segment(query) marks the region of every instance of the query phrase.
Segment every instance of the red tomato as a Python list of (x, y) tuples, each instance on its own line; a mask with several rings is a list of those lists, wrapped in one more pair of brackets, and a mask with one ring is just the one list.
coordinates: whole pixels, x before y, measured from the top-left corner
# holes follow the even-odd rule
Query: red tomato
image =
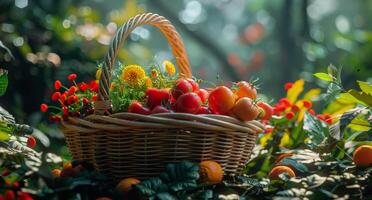
[(191, 84), (193, 89), (191, 90), (194, 92), (199, 91), (199, 87), (198, 83), (194, 80), (190, 78), (185, 79)]
[(265, 120), (269, 120), (272, 116), (274, 112), (273, 106), (272, 108), (269, 104), (268, 104), (264, 102), (259, 102), (258, 101), (257, 106), (263, 109), (264, 111), (263, 116), (262, 114), (261, 119)]
[(256, 119), (259, 114), (259, 110), (257, 106), (253, 104), (253, 100), (247, 97), (242, 97), (244, 98), (239, 99), (236, 103), (232, 109), (233, 114), (243, 121), (250, 121)]
[(146, 90), (147, 102), (147, 106), (151, 109), (155, 108), (157, 106), (161, 105), (162, 103), (166, 103), (168, 102), (170, 98), (170, 95), (168, 91), (169, 90), (163, 89), (150, 88)]
[(217, 87), (209, 93), (208, 101), (209, 105), (209, 108), (214, 112), (220, 114), (225, 114), (231, 110), (234, 105), (235, 101), (235, 96), (233, 92), (228, 88), (224, 86), (221, 86)]
[(36, 143), (36, 139), (32, 136), (29, 136), (27, 140), (27, 146), (30, 148), (34, 148), (35, 147), (37, 142)]
[(183, 94), (188, 93), (193, 91), (193, 87), (191, 83), (188, 80), (184, 79), (178, 79), (175, 84), (171, 91), (172, 96), (176, 99)]
[(252, 99), (256, 99), (257, 95), (257, 92), (255, 87), (251, 84), (245, 81), (240, 81), (242, 82), (238, 82), (236, 85), (237, 88), (236, 89), (234, 92), (237, 96), (239, 98), (248, 97)]
[(198, 112), (201, 106), (201, 100), (199, 96), (195, 93), (187, 93), (182, 95), (177, 99), (176, 106), (176, 110), (179, 112), (190, 113), (194, 114)]
[(202, 102), (202, 103), (206, 103), (207, 100), (209, 95), (208, 91), (204, 89), (198, 89), (200, 90), (196, 92), (200, 98)]
[(149, 115), (151, 113), (149, 109), (145, 107), (142, 106), (142, 104), (136, 101), (132, 102), (128, 108), (128, 112), (133, 113), (141, 114), (145, 115)]
[(209, 108), (205, 106), (201, 106), (198, 112), (196, 113), (199, 114), (212, 114), (212, 112)]
[(172, 111), (168, 109), (163, 106), (159, 105), (160, 106), (156, 106), (151, 112), (151, 114), (162, 113), (168, 113), (172, 112)]

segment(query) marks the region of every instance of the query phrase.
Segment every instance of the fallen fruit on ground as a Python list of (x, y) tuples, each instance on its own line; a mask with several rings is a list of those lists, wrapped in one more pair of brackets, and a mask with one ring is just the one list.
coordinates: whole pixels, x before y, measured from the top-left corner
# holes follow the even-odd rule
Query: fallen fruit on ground
[(117, 184), (116, 189), (121, 192), (127, 193), (128, 192), (132, 189), (132, 186), (137, 184), (141, 181), (135, 178), (126, 178), (122, 180)]
[(295, 173), (290, 167), (286, 166), (278, 166), (274, 167), (270, 172), (269, 175), (269, 179), (273, 180), (277, 180), (281, 179), (279, 177), (280, 174), (287, 173), (289, 176), (294, 177), (296, 176)]
[(354, 152), (353, 156), (353, 160), (355, 164), (355, 165), (364, 167), (371, 166), (372, 166), (372, 146), (368, 145), (361, 145), (363, 146), (359, 146)]
[(200, 178), (200, 182), (206, 184), (216, 184), (221, 182), (223, 178), (224, 173), (222, 168), (220, 164), (214, 161), (209, 160), (207, 161), (202, 161), (199, 166), (200, 166), (199, 170)]

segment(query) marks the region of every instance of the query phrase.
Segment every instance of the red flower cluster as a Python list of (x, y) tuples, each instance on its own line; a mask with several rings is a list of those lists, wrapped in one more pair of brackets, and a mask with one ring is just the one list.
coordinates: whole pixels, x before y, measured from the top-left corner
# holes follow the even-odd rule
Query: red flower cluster
[(325, 122), (330, 125), (334, 122), (333, 121), (331, 115), (327, 114), (320, 114), (316, 115), (318, 119), (319, 119)]
[[(279, 102), (275, 105), (274, 110), (274, 115), (280, 116), (283, 115), (289, 120), (290, 120), (294, 119), (297, 113), (301, 110), (299, 106), (295, 104), (292, 104), (287, 98), (283, 98), (279, 100)], [(315, 112), (312, 108), (311, 110), (312, 105), (312, 102), (307, 100), (302, 100), (302, 103), (309, 113), (313, 115), (315, 114)]]
[(40, 105), (40, 111), (45, 112), (50, 109), (54, 109), (58, 111), (57, 113), (52, 113), (49, 117), (50, 121), (58, 122), (62, 120), (66, 120), (70, 116), (77, 117), (83, 115), (91, 114), (95, 111), (93, 109), (92, 102), (97, 101), (97, 94), (99, 86), (98, 82), (95, 80), (93, 80), (88, 83), (82, 82), (77, 84), (75, 81), (78, 75), (75, 74), (71, 74), (66, 77), (71, 82), (73, 86), (67, 87), (62, 84), (60, 80), (56, 80), (54, 83), (54, 88), (56, 91), (52, 93), (51, 97), (51, 101), (59, 103), (59, 106), (49, 106), (44, 103)]

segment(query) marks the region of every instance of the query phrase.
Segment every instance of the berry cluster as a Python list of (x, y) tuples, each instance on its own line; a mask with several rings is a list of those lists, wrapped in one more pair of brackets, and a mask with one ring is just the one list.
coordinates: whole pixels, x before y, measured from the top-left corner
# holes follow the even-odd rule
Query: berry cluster
[(54, 106), (48, 105), (44, 103), (40, 105), (40, 109), (42, 112), (46, 112), (50, 109), (56, 110), (49, 115), (49, 120), (54, 122), (58, 122), (62, 120), (66, 120), (70, 116), (76, 117), (80, 117), (88, 115), (94, 113), (93, 102), (97, 100), (97, 94), (99, 86), (97, 80), (93, 80), (88, 83), (82, 82), (76, 83), (77, 74), (71, 74), (66, 77), (72, 84), (70, 87), (67, 87), (62, 84), (61, 81), (57, 80), (54, 83), (54, 87), (55, 91), (52, 93), (51, 98), (52, 102), (56, 102), (60, 106)]

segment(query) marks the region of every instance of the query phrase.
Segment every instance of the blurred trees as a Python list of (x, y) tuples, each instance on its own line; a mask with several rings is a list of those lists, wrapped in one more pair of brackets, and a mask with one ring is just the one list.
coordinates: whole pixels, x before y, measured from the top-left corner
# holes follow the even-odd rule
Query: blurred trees
[[(25, 117), (38, 110), (39, 105), (50, 93), (47, 88), (51, 87), (53, 78), (64, 80), (67, 74), (73, 72), (78, 73), (81, 79), (88, 79), (93, 76), (96, 67), (106, 53), (108, 45), (117, 27), (135, 14), (147, 11), (161, 14), (171, 20), (183, 37), (195, 76), (213, 81), (218, 74), (225, 80), (248, 80), (253, 76), (261, 78), (262, 92), (271, 98), (280, 97), (282, 84), (301, 77), (308, 81), (313, 81), (312, 73), (331, 63), (344, 67), (345, 85), (350, 88), (351, 80), (359, 79), (366, 80), (371, 77), (372, 64), (369, 56), (372, 52), (372, 38), (371, 25), (367, 23), (371, 16), (372, 3), (368, 1), (304, 0), (300, 1), (288, 0), (275, 1), (249, 0), (184, 0), (171, 2), (164, 0), (130, 0), (106, 3), (102, 0), (89, 1), (85, 0), (74, 1), (32, 0), (1, 0), (0, 5), (0, 39), (13, 53), (15, 60), (4, 50), (0, 48), (0, 66), (9, 69), (10, 85), (6, 95), (0, 101), (2, 106), (7, 107), (19, 120), (38, 121), (40, 116), (34, 115), (30, 118)], [(151, 27), (141, 27), (134, 31), (119, 57), (122, 63), (137, 63), (146, 66), (164, 59), (173, 59), (165, 40), (158, 31)]]

